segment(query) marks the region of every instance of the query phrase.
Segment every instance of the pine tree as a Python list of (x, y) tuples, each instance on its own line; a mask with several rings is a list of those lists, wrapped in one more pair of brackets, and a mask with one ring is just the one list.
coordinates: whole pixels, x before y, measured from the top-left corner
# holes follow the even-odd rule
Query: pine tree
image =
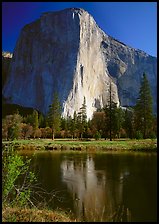
[(81, 108), (80, 109), (80, 113), (79, 111), (77, 119), (78, 127), (78, 128), (80, 132), (81, 138), (83, 137), (83, 133), (86, 131), (87, 127), (87, 113), (86, 108), (87, 108), (86, 104), (86, 100), (84, 96), (84, 100)]
[(109, 132), (109, 138), (111, 142), (112, 140), (112, 134), (115, 129), (116, 112), (117, 105), (116, 104), (116, 103), (113, 102), (112, 97), (112, 86), (110, 81), (109, 92), (109, 96), (108, 105), (106, 105), (104, 109), (105, 113), (106, 125), (106, 132)]
[(112, 107), (113, 109), (112, 104), (112, 94), (111, 85), (111, 81), (110, 83), (109, 96), (109, 123), (110, 137), (110, 141), (112, 141), (112, 134), (111, 136), (112, 132), (112, 110), (113, 112)]
[(70, 131), (72, 135), (73, 140), (75, 137), (75, 133), (77, 126), (77, 115), (75, 110), (74, 113), (72, 120), (71, 118)]
[(34, 108), (32, 117), (33, 119), (33, 127), (34, 137), (35, 139), (36, 132), (39, 126), (38, 115), (38, 113)]
[(124, 121), (124, 110), (123, 112), (122, 108), (117, 108), (116, 106), (115, 111), (115, 119), (113, 121), (114, 125), (113, 129), (114, 131), (114, 135), (118, 137), (119, 139), (120, 137), (121, 129), (122, 129)]
[(86, 109), (87, 105), (86, 107), (86, 100), (84, 96), (84, 100), (81, 108), (80, 107), (82, 118), (82, 123), (85, 125), (87, 121), (87, 113)]
[(52, 140), (54, 140), (55, 133), (58, 129), (59, 131), (61, 120), (61, 108), (60, 103), (57, 92), (55, 92), (53, 97), (53, 101), (52, 103), (49, 107), (48, 118), (48, 123), (52, 130)]
[(39, 119), (39, 126), (40, 128), (44, 128), (46, 126), (45, 122), (45, 118), (43, 114), (41, 113), (40, 112)]
[(134, 113), (135, 119), (134, 117), (135, 126), (135, 130), (143, 134), (143, 138), (147, 138), (149, 136), (151, 127), (152, 127), (153, 116), (152, 109), (152, 97), (150, 89), (150, 86), (145, 73), (143, 73), (143, 77), (141, 83), (141, 85), (139, 93), (139, 97), (137, 100), (137, 102), (134, 108)]
[(128, 108), (130, 109), (126, 109), (124, 115), (124, 119), (123, 126), (124, 130), (125, 128), (126, 134), (127, 137), (132, 139), (133, 137), (133, 112), (132, 108)]

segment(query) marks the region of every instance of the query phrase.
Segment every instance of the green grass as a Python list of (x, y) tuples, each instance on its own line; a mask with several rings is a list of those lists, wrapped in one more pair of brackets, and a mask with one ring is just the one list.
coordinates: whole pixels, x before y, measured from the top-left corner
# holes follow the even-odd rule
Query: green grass
[(28, 140), (24, 140), (4, 141), (3, 140), (2, 145), (13, 144), (16, 150), (38, 150), (42, 151), (47, 150), (53, 150), (68, 151), (66, 150), (81, 151), (93, 152), (104, 151), (146, 151), (153, 152), (157, 151), (157, 139), (146, 139), (140, 140), (122, 139), (110, 141), (108, 140), (101, 140), (95, 141), (97, 140), (92, 139), (88, 141), (80, 140), (60, 139), (55, 139), (54, 141), (50, 139), (32, 139)]

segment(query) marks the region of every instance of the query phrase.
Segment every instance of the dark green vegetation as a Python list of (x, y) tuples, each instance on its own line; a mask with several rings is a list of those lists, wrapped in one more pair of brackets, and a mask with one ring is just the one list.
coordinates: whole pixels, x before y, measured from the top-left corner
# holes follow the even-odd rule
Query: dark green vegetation
[(61, 108), (60, 103), (58, 98), (58, 94), (56, 93), (54, 93), (53, 99), (54, 99), (52, 104), (50, 106), (47, 118), (48, 123), (51, 128), (52, 132), (52, 140), (54, 140), (54, 138), (55, 132), (59, 130), (60, 128), (60, 124), (61, 118), (60, 113), (61, 115)]
[[(31, 190), (32, 184), (35, 180), (35, 176), (29, 169), (30, 160), (25, 161), (24, 163), (23, 158), (16, 153), (13, 152), (13, 146), (8, 146), (10, 147), (6, 147), (3, 151), (2, 158), (2, 199), (3, 205), (8, 206), (17, 206), (22, 207), (33, 203), (30, 200)], [(18, 180), (19, 177), (24, 179), (23, 180), (23, 184), (20, 186), (17, 180)]]
[(33, 109), (31, 108), (22, 107), (22, 106), (14, 104), (7, 104), (3, 98), (2, 96), (2, 118), (4, 118), (8, 115), (16, 113), (18, 110), (20, 114), (24, 116), (25, 116), (29, 115), (33, 113)]
[(143, 77), (139, 94), (139, 99), (138, 97), (137, 103), (134, 109), (135, 111), (135, 116), (134, 118), (135, 122), (135, 127), (136, 131), (140, 132), (143, 136), (143, 138), (146, 138), (151, 135), (152, 131), (151, 128), (153, 124), (152, 106), (152, 98), (148, 81), (145, 74), (143, 74)]

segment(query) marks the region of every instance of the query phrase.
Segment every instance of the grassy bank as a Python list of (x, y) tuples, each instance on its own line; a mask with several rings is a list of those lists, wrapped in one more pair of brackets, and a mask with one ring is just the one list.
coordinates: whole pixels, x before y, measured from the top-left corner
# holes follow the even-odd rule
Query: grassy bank
[(7, 147), (8, 143), (14, 145), (14, 149), (19, 150), (38, 150), (42, 151), (46, 150), (73, 151), (77, 151), (96, 152), (117, 151), (121, 152), (128, 151), (137, 151), (152, 152), (156, 152), (157, 150), (157, 139), (145, 139), (139, 140), (123, 139), (111, 141), (107, 140), (99, 140), (97, 141), (92, 139), (87, 141), (83, 140), (79, 140), (59, 139), (54, 140), (48, 139), (32, 139), (28, 140), (21, 140), (7, 141), (3, 141), (2, 144), (3, 147)]
[(12, 207), (7, 207), (2, 209), (2, 222), (75, 222), (76, 220), (70, 217), (70, 215), (62, 211), (53, 211), (45, 209), (41, 210), (37, 209), (30, 209), (26, 208), (22, 209), (17, 207), (11, 208)]
[[(142, 152), (157, 152), (157, 140), (155, 139), (137, 140), (123, 139), (111, 141), (107, 140), (102, 140), (96, 141), (92, 139), (88, 141), (74, 140), (64, 139), (66, 140), (58, 139), (54, 141), (50, 139), (36, 139), (34, 140), (26, 140), (4, 141), (2, 143), (3, 147), (8, 147), (9, 145), (13, 145), (15, 149), (20, 151), (23, 150), (30, 150), (31, 153), (35, 151), (53, 150), (59, 152), (63, 151), (70, 152), (87, 152), (100, 153), (112, 151), (121, 152), (137, 151)], [(13, 204), (13, 208), (9, 203), (7, 205), (3, 203), (2, 214), (2, 222), (70, 222), (81, 221), (75, 219), (71, 213), (66, 212), (59, 210), (53, 210), (55, 211), (50, 210), (45, 207), (42, 210), (41, 207), (35, 209), (34, 207), (30, 209), (28, 208), (19, 208), (14, 206), (18, 204)], [(11, 163), (6, 163), (9, 164)]]

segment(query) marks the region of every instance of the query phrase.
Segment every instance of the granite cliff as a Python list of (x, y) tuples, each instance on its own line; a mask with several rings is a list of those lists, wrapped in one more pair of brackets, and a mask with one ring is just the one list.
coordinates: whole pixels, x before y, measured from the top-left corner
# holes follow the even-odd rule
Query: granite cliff
[(9, 69), (12, 57), (12, 54), (9, 52), (2, 52), (2, 90), (4, 86), (8, 77), (9, 73)]
[(143, 72), (146, 73), (151, 86), (154, 103), (154, 108), (156, 111), (156, 96), (157, 91), (156, 87), (157, 73), (157, 59), (149, 55), (142, 51), (131, 48), (109, 36), (100, 29), (91, 15), (83, 9), (70, 8), (61, 11), (44, 13), (39, 19), (25, 26), (22, 30), (18, 40), (14, 51), (9, 74), (3, 90), (3, 95), (7, 102), (21, 105), (25, 107), (32, 107), (46, 114), (51, 103), (54, 91), (58, 91), (59, 96), (63, 109), (63, 116), (73, 115), (74, 111), (78, 112), (83, 102), (85, 95), (87, 107), (87, 116), (91, 117), (93, 113), (97, 108), (101, 108), (107, 104), (109, 96), (109, 84), (112, 83), (112, 91), (113, 101), (122, 106), (131, 106), (135, 104), (140, 86), (140, 83)]

